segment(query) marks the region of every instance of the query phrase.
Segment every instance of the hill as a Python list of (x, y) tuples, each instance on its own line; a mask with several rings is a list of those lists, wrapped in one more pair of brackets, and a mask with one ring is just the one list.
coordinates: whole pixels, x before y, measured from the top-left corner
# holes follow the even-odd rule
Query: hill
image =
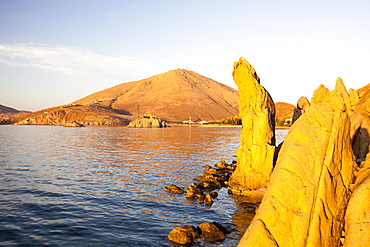
[(46, 109), (28, 114), (20, 118), (14, 120), (14, 124), (63, 125), (71, 121), (76, 121), (85, 125), (125, 125), (136, 118), (150, 112), (159, 118), (172, 122), (179, 122), (187, 120), (191, 117), (193, 121), (206, 120), (204, 121), (215, 120), (236, 116), (238, 113), (238, 102), (239, 98), (237, 90), (222, 84), (189, 70), (176, 69), (138, 81), (123, 83), (118, 85), (89, 95), (70, 104)]
[(294, 113), (295, 106), (291, 104), (282, 102), (277, 102), (276, 104), (275, 102), (276, 112), (276, 118), (283, 119), (289, 119), (293, 117), (293, 113)]
[(158, 117), (168, 121), (178, 122), (186, 120), (191, 116), (193, 121), (205, 120), (206, 121), (219, 119), (236, 116), (238, 113), (238, 100), (239, 98), (237, 90), (200, 75), (193, 71), (188, 70), (176, 69), (135, 82), (124, 83), (113, 87), (90, 95), (74, 102), (76, 104), (87, 105), (98, 104), (102, 106), (111, 108), (126, 115), (135, 116), (142, 116), (147, 112), (151, 112)]
[(0, 114), (5, 114), (9, 113), (11, 114), (18, 113), (21, 112), (13, 108), (5, 106), (0, 104)]

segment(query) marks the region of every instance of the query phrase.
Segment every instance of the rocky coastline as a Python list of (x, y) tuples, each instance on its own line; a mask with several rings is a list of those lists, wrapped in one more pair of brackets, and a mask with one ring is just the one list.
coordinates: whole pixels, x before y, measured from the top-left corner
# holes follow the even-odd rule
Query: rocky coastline
[(370, 246), (370, 223), (369, 219), (370, 179), (369, 157), (370, 143), (369, 129), (370, 125), (370, 90), (360, 94), (354, 89), (347, 90), (341, 78), (337, 79), (335, 89), (331, 91), (321, 84), (314, 93), (311, 101), (303, 97), (298, 100), (292, 126), (282, 145), (275, 147), (273, 128), (271, 117), (274, 110), (267, 93), (261, 87), (255, 95), (249, 87), (258, 88), (261, 82), (254, 69), (245, 59), (241, 58), (234, 66), (234, 79), (239, 88), (240, 98), (240, 113), (243, 117), (243, 124), (240, 147), (237, 152), (237, 168), (230, 179), (229, 188), (232, 193), (248, 196), (261, 189), (265, 190), (259, 208), (238, 246)]
[[(283, 143), (275, 147), (275, 111), (273, 101), (267, 91), (261, 86), (256, 70), (243, 58), (234, 64), (233, 78), (238, 86), (240, 95), (239, 110), (243, 125), (241, 131), (240, 146), (237, 152), (237, 160), (234, 172), (228, 176), (229, 180), (225, 183), (230, 193), (244, 197), (246, 202), (260, 203), (255, 215), (240, 241), (238, 246), (269, 246), (273, 247), (284, 246), (370, 246), (370, 104), (370, 91), (347, 90), (341, 78), (337, 79), (335, 89), (331, 91), (321, 84), (314, 92), (311, 101), (303, 96), (298, 100), (293, 119), (293, 123)], [(193, 229), (189, 243), (194, 243), (201, 232), (201, 227), (185, 226), (186, 229)], [(211, 174), (214, 168), (206, 167), (205, 178)], [(199, 186), (193, 184), (187, 191), (198, 191)], [(172, 231), (184, 233), (188, 231), (176, 229)], [(204, 196), (200, 190), (196, 197)], [(217, 241), (223, 241), (221, 236)], [(168, 238), (176, 242), (173, 237)]]

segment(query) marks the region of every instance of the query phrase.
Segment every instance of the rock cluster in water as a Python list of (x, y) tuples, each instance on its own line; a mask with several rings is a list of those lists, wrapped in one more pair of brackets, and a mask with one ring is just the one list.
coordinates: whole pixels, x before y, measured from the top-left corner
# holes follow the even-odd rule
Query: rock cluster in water
[(178, 226), (171, 231), (168, 236), (168, 239), (176, 243), (181, 244), (192, 244), (196, 242), (198, 238), (202, 236), (206, 241), (210, 242), (214, 242), (221, 241), (225, 239), (227, 234), (231, 233), (234, 229), (234, 227), (229, 225), (225, 225), (215, 222), (205, 222), (200, 224), (197, 228), (191, 225)]
[[(261, 203), (253, 220), (240, 242), (240, 246), (370, 246), (370, 157), (369, 153), (370, 141), (370, 90), (361, 96), (354, 90), (347, 91), (341, 79), (338, 78), (335, 89), (331, 92), (321, 84), (315, 92), (310, 102), (305, 98), (301, 98), (297, 105), (297, 116), (278, 154), (275, 168), (269, 166), (274, 162), (268, 147), (274, 143), (265, 141), (273, 137), (269, 115), (273, 111), (267, 109), (269, 98), (265, 98), (266, 92), (257, 84), (259, 80), (253, 68), (242, 58), (235, 66), (234, 78), (240, 89), (241, 111), (243, 115), (243, 129), (241, 135), (241, 146), (237, 153), (238, 159), (238, 166), (229, 183), (230, 191), (237, 194), (247, 194), (262, 186), (267, 187)], [(258, 88), (259, 97), (242, 89), (249, 87), (245, 83)], [(254, 100), (258, 100), (261, 113), (250, 107)], [(257, 116), (265, 122), (255, 120)]]
[(140, 117), (129, 123), (128, 127), (143, 128), (160, 128), (167, 127), (166, 122), (163, 120), (156, 117), (152, 114), (151, 113), (147, 113), (143, 115), (145, 116)]
[[(227, 186), (231, 174), (236, 168), (235, 162), (228, 164), (224, 161), (221, 161), (215, 164), (216, 169), (206, 164), (204, 173), (193, 179), (201, 182), (191, 184), (185, 191), (176, 185), (172, 184), (162, 188), (166, 191), (175, 194), (181, 194), (185, 193), (186, 198), (193, 199), (197, 199), (198, 203), (210, 206), (214, 203), (214, 199), (218, 197), (218, 193), (213, 191)], [(232, 227), (226, 228), (221, 224), (214, 222), (212, 223), (203, 223), (196, 228), (188, 225), (184, 226), (179, 226), (173, 229), (168, 236), (168, 239), (179, 244), (190, 244), (195, 242), (200, 235), (207, 241), (213, 242), (225, 239), (225, 234), (229, 234)]]

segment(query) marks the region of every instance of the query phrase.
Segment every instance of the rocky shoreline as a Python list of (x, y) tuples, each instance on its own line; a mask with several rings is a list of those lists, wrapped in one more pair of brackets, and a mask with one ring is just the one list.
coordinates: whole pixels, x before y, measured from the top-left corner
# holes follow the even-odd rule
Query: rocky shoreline
[(311, 101), (303, 97), (298, 100), (293, 124), (283, 143), (275, 148), (274, 110), (271, 97), (260, 84), (260, 79), (254, 69), (243, 57), (234, 66), (233, 76), (240, 92), (240, 113), (243, 124), (240, 147), (237, 152), (237, 167), (229, 182), (229, 189), (233, 194), (248, 195), (262, 189), (265, 190), (261, 203), (250, 225), (240, 241), (239, 246), (341, 246), (370, 246), (370, 206), (370, 134), (370, 90), (360, 94), (354, 89), (347, 90), (341, 78), (337, 79), (335, 89), (331, 91), (321, 84), (314, 93)]
[[(230, 165), (224, 161), (220, 161), (213, 167), (206, 165), (204, 173), (193, 179), (200, 182), (193, 183), (185, 190), (173, 184), (163, 187), (163, 190), (173, 194), (185, 194), (185, 197), (189, 199), (196, 200), (200, 204), (211, 207), (218, 195), (219, 194), (215, 191), (228, 186), (228, 182), (231, 175), (236, 168), (236, 163), (234, 160)], [(168, 238), (170, 241), (180, 244), (193, 244), (198, 241), (201, 236), (205, 241), (213, 243), (224, 240), (231, 232), (235, 231), (236, 226), (230, 223), (224, 224), (216, 222), (205, 222), (196, 227), (191, 225), (177, 226), (169, 233)]]

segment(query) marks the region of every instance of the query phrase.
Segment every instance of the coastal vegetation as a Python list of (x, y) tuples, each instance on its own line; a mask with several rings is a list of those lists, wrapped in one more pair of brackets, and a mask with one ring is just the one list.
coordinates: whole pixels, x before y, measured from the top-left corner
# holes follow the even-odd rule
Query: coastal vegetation
[(226, 118), (219, 120), (215, 120), (207, 122), (210, 124), (223, 125), (242, 125), (242, 120), (238, 117), (231, 117), (230, 118)]

